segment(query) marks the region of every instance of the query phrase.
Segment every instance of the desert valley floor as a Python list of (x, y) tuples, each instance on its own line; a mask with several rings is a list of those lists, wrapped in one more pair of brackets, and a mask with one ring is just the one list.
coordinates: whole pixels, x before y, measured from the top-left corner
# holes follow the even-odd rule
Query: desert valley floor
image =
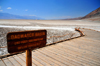
[[(70, 65), (77, 66), (99, 66), (100, 64), (100, 51), (99, 53), (100, 47), (100, 21), (96, 21), (92, 20), (93, 21), (86, 19), (88, 20), (0, 20), (0, 47), (2, 47), (7, 46), (7, 41), (6, 37), (8, 32), (24, 31), (31, 30), (46, 29), (47, 31), (47, 44), (53, 43), (58, 41), (71, 38), (80, 36), (80, 33), (76, 31), (75, 32), (75, 28), (81, 28), (85, 35), (84, 37), (78, 38), (68, 41), (63, 42), (58, 44), (43, 48), (35, 50), (33, 52), (34, 59), (33, 59), (36, 63), (33, 62), (33, 66), (38, 66), (38, 63), (41, 66), (46, 66), (45, 64), (49, 65), (50, 66), (55, 66), (53, 65), (62, 66), (66, 66)], [(19, 62), (15, 62), (19, 65), (18, 66), (24, 66), (22, 65), (26, 62), (24, 56), (25, 58), (25, 54), (24, 53), (16, 55), (6, 58), (1, 58), (0, 60), (0, 64), (3, 64), (1, 65), (6, 66), (8, 62), (8, 66), (17, 66), (13, 62), (12, 59), (17, 59), (15, 60)], [(8, 54), (7, 49), (7, 47), (5, 48), (0, 48), (0, 56)], [(56, 37), (53, 38), (53, 37), (52, 36), (62, 36), (58, 38)], [(49, 59), (49, 62), (45, 61), (45, 59)], [(16, 58), (20, 57), (20, 61)], [(22, 63), (18, 64), (21, 60)], [(35, 55), (37, 54), (41, 55), (39, 56)], [(86, 28), (87, 29), (82, 29), (82, 28)], [(41, 57), (45, 57), (44, 59)], [(48, 54), (52, 53), (51, 54), (51, 55)], [(62, 61), (59, 60), (62, 59)], [(91, 29), (93, 30), (88, 30)], [(60, 50), (60, 54), (59, 52)], [(96, 31), (93, 31), (94, 30)], [(62, 48), (64, 49), (61, 49)], [(35, 51), (37, 52), (34, 52)], [(53, 62), (55, 63), (52, 63)], [(71, 62), (73, 63), (70, 63)]]
[[(61, 40), (67, 39), (73, 37), (79, 36), (79, 33), (75, 31), (75, 28), (79, 27), (81, 28), (85, 28), (92, 29), (98, 31), (100, 31), (100, 21), (93, 21), (92, 19), (92, 21), (88, 19), (86, 20), (87, 19), (83, 20), (2, 20), (4, 19), (0, 20), (0, 47), (5, 46), (7, 46), (6, 37), (7, 33), (10, 32), (21, 31), (30, 30), (45, 29), (47, 30), (47, 38), (49, 38), (51, 39), (49, 39), (47, 40), (47, 44), (55, 42)], [(0, 48), (1, 52), (0, 50), (0, 56), (1, 55), (7, 54), (7, 49), (3, 48)], [(66, 34), (70, 34), (69, 35), (59, 38), (50, 38), (51, 36), (61, 36)], [(56, 40), (53, 40), (54, 39)]]

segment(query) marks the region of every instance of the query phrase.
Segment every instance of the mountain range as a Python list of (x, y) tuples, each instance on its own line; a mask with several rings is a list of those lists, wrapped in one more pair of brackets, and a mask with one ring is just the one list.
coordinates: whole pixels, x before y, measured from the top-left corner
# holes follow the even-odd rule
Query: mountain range
[(41, 18), (34, 16), (25, 16), (15, 15), (7, 13), (0, 13), (0, 19), (28, 19), (39, 20), (43, 20), (43, 18)]
[(91, 12), (82, 18), (82, 19), (94, 17), (100, 17), (100, 7), (95, 10)]
[[(40, 20), (44, 20), (44, 19), (39, 17), (33, 16), (25, 16), (15, 15), (7, 13), (4, 13), (0, 12), (0, 19), (27, 19)], [(86, 15), (87, 16), (75, 18), (63, 19), (64, 20), (71, 20), (84, 19), (94, 17), (100, 17), (100, 7), (95, 10)]]
[(89, 18), (96, 17), (100, 17), (100, 7), (95, 10), (86, 15), (86, 16), (74, 18), (64, 19), (65, 20), (76, 20)]

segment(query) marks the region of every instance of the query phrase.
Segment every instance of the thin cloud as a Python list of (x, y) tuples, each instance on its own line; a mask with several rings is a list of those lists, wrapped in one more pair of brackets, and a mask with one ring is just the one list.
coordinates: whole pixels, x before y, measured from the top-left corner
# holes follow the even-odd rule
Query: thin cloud
[(10, 7), (6, 8), (9, 9), (13, 9)]
[(24, 11), (29, 11), (27, 9)]
[(4, 10), (0, 10), (0, 12), (2, 11)]

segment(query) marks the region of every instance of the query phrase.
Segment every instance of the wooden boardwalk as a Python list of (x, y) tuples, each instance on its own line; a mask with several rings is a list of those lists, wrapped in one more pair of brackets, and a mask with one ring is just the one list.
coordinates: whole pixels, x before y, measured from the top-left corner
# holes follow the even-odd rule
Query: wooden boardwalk
[[(84, 36), (86, 37), (82, 37), (78, 38), (63, 42), (48, 46), (38, 49), (32, 51), (32, 66), (100, 66), (100, 41), (95, 39), (96, 40), (88, 38), (87, 38), (88, 36)], [(0, 66), (26, 66), (26, 62), (25, 53), (20, 53), (22, 54), (18, 54), (11, 56), (0, 59)], [(88, 33), (86, 34), (88, 35)]]

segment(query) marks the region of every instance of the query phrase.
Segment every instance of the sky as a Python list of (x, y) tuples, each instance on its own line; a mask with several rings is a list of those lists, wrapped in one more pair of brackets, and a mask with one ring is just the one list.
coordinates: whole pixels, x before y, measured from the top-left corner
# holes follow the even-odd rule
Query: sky
[(81, 17), (86, 15), (92, 11), (100, 7), (100, 0), (0, 0), (0, 12), (4, 13), (15, 14), (13, 15), (28, 16), (33, 16), (40, 17), (46, 19), (61, 19), (72, 18)]

